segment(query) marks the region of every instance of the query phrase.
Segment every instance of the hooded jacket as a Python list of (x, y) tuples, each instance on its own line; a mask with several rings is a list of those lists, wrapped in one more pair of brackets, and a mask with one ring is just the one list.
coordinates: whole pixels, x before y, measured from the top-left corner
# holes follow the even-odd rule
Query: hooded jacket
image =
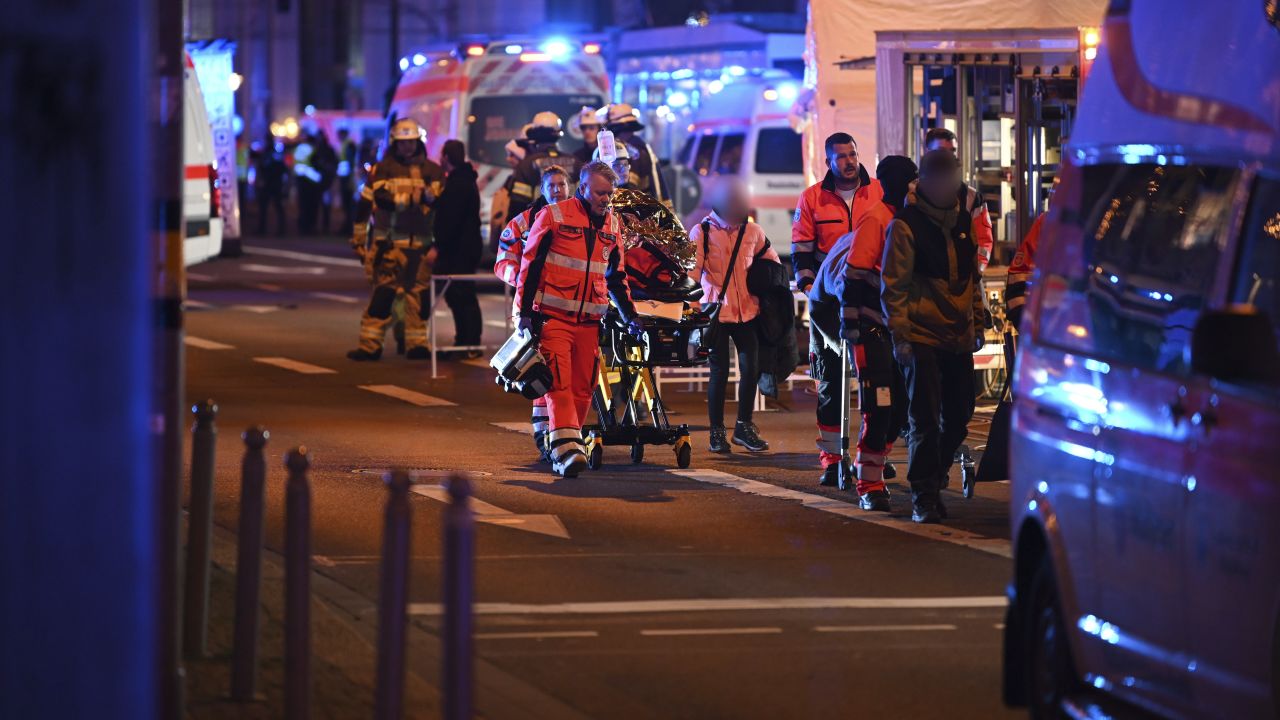
[(882, 263), (881, 303), (886, 322), (895, 344), (905, 342), (918, 343), (957, 353), (972, 353), (976, 333), (983, 316), (983, 302), (975, 241), (972, 236), (972, 219), (969, 213), (961, 211), (958, 198), (947, 208), (936, 207), (918, 194), (890, 221)]
[(883, 191), (878, 181), (871, 179), (864, 166), (859, 164), (860, 185), (854, 195), (851, 208), (837, 191), (834, 174), (828, 171), (821, 182), (807, 188), (801, 195), (794, 213), (792, 231), (792, 263), (797, 286), (802, 289), (813, 280), (827, 255), (842, 236), (853, 231), (862, 214), (870, 207), (881, 202)]
[(477, 183), (477, 173), (468, 161), (451, 170), (446, 177), (443, 190), (435, 203), (435, 239), (439, 254), (435, 267), (436, 272), (442, 274), (469, 274), (475, 271), (479, 263), (483, 248), (480, 227), (480, 198)]

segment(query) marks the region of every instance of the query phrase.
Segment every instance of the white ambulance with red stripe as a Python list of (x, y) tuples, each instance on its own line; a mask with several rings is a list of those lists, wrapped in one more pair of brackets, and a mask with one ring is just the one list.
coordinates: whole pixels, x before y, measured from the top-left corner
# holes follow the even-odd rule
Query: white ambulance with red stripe
[(184, 263), (189, 266), (217, 256), (221, 252), (223, 229), (219, 211), (221, 202), (217, 180), (214, 141), (204, 99), (191, 56), (186, 54), (184, 74), (184, 149), (183, 154), (184, 170), (183, 193)]
[[(400, 61), (403, 72), (389, 110), (390, 119), (410, 116), (422, 126), (430, 156), (436, 159), (445, 140), (456, 138), (466, 142), (468, 157), (478, 172), (482, 203), (482, 217), (488, 217), (490, 201), (509, 175), (505, 147), (539, 111), (557, 112), (566, 127), (583, 106), (598, 107), (609, 101), (609, 80), (599, 43), (559, 38), (537, 40), (524, 38), (470, 43), (457, 47), (417, 53)], [(569, 137), (562, 140), (562, 149), (570, 153), (581, 144)]]
[(746, 75), (713, 87), (717, 92), (704, 95), (689, 128), (690, 134), (674, 161), (695, 174), (702, 188), (701, 199), (682, 219), (687, 227), (700, 222), (710, 209), (706, 204), (714, 187), (724, 178), (735, 175), (747, 185), (752, 199), (752, 216), (762, 227), (776, 250), (783, 255), (789, 254), (792, 216), (799, 194), (806, 188), (801, 137), (792, 127), (789, 111), (797, 97), (799, 83), (782, 71), (766, 71), (759, 74)]

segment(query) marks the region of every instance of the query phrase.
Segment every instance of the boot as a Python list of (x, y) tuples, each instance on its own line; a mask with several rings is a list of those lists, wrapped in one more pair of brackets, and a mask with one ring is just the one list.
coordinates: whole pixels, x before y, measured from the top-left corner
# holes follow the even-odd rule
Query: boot
[(759, 437), (757, 429), (754, 423), (748, 422), (738, 421), (733, 432), (732, 439), (733, 444), (741, 446), (754, 453), (767, 451), (770, 445), (763, 439)]
[(588, 465), (586, 456), (579, 450), (575, 449), (568, 452), (558, 461), (553, 461), (552, 466), (553, 472), (565, 478), (576, 478)]
[(360, 348), (358, 348), (347, 352), (347, 358), (357, 362), (368, 361), (376, 361), (380, 359), (382, 352), (381, 348), (373, 352), (369, 352)]
[(713, 426), (710, 430), (709, 450), (714, 453), (726, 454), (731, 453), (731, 446), (726, 438), (726, 429), (722, 426)]
[[(820, 486), (827, 487), (838, 487), (840, 479), (840, 462), (836, 462), (827, 466), (824, 470), (819, 482)], [(845, 476), (850, 479), (854, 479), (852, 469), (847, 466)], [(842, 490), (847, 488), (840, 487)]]
[(426, 360), (430, 359), (430, 349), (425, 346), (417, 346), (409, 349), (405, 354), (406, 359), (411, 360)]
[(886, 462), (883, 469), (883, 479), (887, 480), (896, 478), (897, 475), (896, 470), (893, 464)]
[(550, 463), (551, 461), (548, 448), (546, 446), (546, 433), (535, 431), (533, 435), (534, 441), (539, 454), (539, 461), (545, 463)]
[(878, 512), (889, 512), (891, 508), (889, 499), (891, 494), (886, 490), (875, 490), (859, 496), (859, 507), (864, 510)]

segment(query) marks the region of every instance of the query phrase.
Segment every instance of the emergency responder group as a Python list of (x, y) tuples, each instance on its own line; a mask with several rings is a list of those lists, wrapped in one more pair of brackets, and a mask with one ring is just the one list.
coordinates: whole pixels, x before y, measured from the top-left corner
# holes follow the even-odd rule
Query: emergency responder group
[[(981, 348), (990, 317), (981, 292), (981, 272), (991, 257), (992, 230), (982, 195), (962, 182), (953, 133), (930, 130), (920, 167), (901, 155), (885, 157), (872, 177), (860, 160), (856, 140), (842, 132), (825, 140), (826, 175), (800, 195), (793, 219), (791, 255), (797, 289), (811, 301), (810, 371), (817, 384), (816, 420), (822, 485), (850, 484), (866, 511), (889, 511), (891, 498), (884, 480), (895, 475), (886, 458), (905, 429), (913, 521), (935, 523), (948, 516), (940, 492), (974, 410), (973, 353)], [(593, 388), (601, 319), (612, 304), (631, 329), (642, 332), (645, 323), (630, 298), (620, 220), (609, 204), (620, 186), (665, 198), (653, 152), (637, 133), (644, 128), (631, 106), (616, 104), (597, 110), (585, 108), (573, 119), (584, 143), (574, 154), (559, 150), (563, 122), (554, 112), (539, 112), (506, 147), (512, 171), (491, 220), (498, 234), (494, 273), (514, 289), (513, 317), (518, 327), (534, 335), (553, 376), (552, 390), (533, 404), (534, 443), (556, 474), (572, 478), (588, 465), (583, 434)], [(397, 296), (404, 299), (405, 342), (411, 359), (427, 354), (422, 293), (438, 254), (428, 221), (440, 222), (447, 178), (458, 176), (474, 188), (475, 174), (464, 172), (461, 143), (446, 143), (442, 168), (427, 158), (415, 123), (404, 119), (392, 127), (390, 148), (361, 191), (353, 240), (375, 285), (352, 359), (378, 359)], [(731, 441), (755, 453), (768, 448), (751, 419), (757, 375), (749, 326), (756, 308), (743, 283), (754, 258), (778, 259), (763, 234), (747, 217), (745, 193), (733, 184), (714, 198), (712, 212), (689, 233), (700, 249), (694, 278), (708, 291), (706, 301), (720, 304), (723, 346), (713, 349), (710, 450), (725, 453), (731, 446), (722, 422), (729, 339), (736, 345), (739, 361), (739, 414)], [(842, 372), (847, 361), (856, 372), (862, 422), (850, 468), (841, 442)], [(479, 344), (478, 306), (475, 327), (467, 327), (474, 290), (453, 309), (460, 320), (458, 343)], [(1011, 274), (1010, 309), (1016, 312), (1029, 266)], [(602, 128), (613, 134), (612, 157), (603, 157), (597, 139)]]

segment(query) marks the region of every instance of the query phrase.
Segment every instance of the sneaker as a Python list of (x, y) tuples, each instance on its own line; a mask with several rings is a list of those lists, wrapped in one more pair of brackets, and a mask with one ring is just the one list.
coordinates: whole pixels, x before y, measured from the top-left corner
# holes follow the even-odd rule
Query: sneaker
[(376, 361), (380, 359), (382, 352), (381, 348), (373, 352), (369, 352), (363, 349), (358, 348), (350, 351), (346, 354), (347, 358), (357, 362), (370, 361)]
[(406, 359), (413, 360), (425, 360), (430, 359), (430, 350), (425, 346), (415, 346), (417, 347), (409, 348), (405, 354)]
[(770, 445), (763, 439), (759, 437), (757, 429), (754, 423), (738, 421), (732, 435), (732, 443), (741, 446), (754, 453), (767, 451)]
[(934, 505), (920, 502), (914, 502), (912, 512), (912, 522), (920, 524), (936, 524), (941, 522), (941, 517)]
[(573, 450), (566, 454), (563, 459), (552, 463), (552, 468), (555, 473), (565, 478), (575, 478), (589, 465), (586, 457), (580, 450)]
[(882, 512), (889, 512), (891, 508), (889, 499), (891, 494), (886, 490), (875, 490), (867, 493), (859, 497), (859, 504), (860, 508), (867, 511)]
[(884, 466), (882, 475), (883, 479), (887, 480), (896, 478), (897, 475), (896, 470), (893, 464), (886, 462)]
[(731, 446), (727, 440), (726, 435), (726, 429), (722, 426), (715, 426), (710, 429), (709, 435), (710, 437), (709, 446), (709, 450), (714, 453), (726, 454), (731, 453)]

